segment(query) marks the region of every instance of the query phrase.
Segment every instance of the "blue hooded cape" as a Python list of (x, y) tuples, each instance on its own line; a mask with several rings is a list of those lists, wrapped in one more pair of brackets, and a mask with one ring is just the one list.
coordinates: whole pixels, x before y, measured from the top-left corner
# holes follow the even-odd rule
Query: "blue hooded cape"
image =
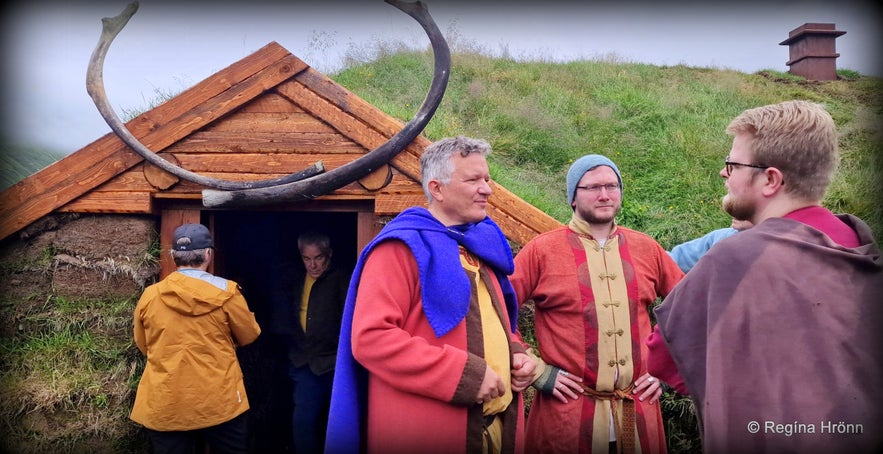
[(467, 275), (460, 262), (458, 245), (462, 245), (491, 267), (500, 284), (508, 311), (511, 330), (516, 331), (518, 313), (516, 295), (507, 277), (515, 270), (511, 248), (499, 227), (489, 217), (478, 223), (446, 227), (436, 219), (425, 208), (413, 207), (405, 210), (384, 227), (378, 235), (363, 250), (355, 267), (348, 290), (342, 322), (327, 431), (325, 452), (331, 454), (360, 452), (366, 397), (367, 371), (352, 358), (351, 334), (356, 295), (364, 263), (374, 247), (384, 241), (394, 239), (402, 241), (409, 247), (417, 263), (422, 293), (424, 311), (435, 334), (440, 337), (447, 333), (463, 320), (468, 310), (471, 290)]

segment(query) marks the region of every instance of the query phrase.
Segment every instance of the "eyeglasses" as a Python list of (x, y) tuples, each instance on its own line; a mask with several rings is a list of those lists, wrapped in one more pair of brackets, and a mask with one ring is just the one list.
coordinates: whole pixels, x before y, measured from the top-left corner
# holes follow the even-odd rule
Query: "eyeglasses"
[(759, 169), (766, 169), (771, 166), (761, 165), (749, 164), (734, 162), (725, 159), (725, 164), (727, 176), (729, 177), (733, 171), (733, 167), (736, 166), (749, 167)]
[(619, 184), (615, 184), (610, 184), (597, 185), (585, 186), (576, 186), (577, 189), (582, 189), (587, 191), (593, 194), (598, 194), (602, 189), (606, 189), (610, 193), (618, 192), (621, 190), (621, 186)]

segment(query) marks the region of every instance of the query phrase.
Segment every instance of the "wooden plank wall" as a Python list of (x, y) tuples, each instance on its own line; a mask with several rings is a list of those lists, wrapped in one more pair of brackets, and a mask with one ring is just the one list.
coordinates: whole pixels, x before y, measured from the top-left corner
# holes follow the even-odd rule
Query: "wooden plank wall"
[[(230, 115), (166, 148), (163, 152), (173, 154), (182, 167), (205, 176), (242, 181), (270, 179), (293, 173), (321, 161), (328, 170), (337, 168), (365, 154), (368, 150), (310, 114), (291, 101), (271, 92), (269, 92)], [(151, 213), (150, 197), (189, 199), (200, 198), (203, 186), (183, 180), (159, 194), (144, 175), (144, 166), (153, 166), (145, 162), (130, 169), (63, 208), (66, 211), (101, 211), (111, 201), (115, 203), (115, 211)], [(333, 196), (355, 198), (374, 198), (381, 194), (383, 203), (378, 209), (378, 215), (396, 214), (402, 205), (416, 199), (425, 202), (420, 184), (394, 168), (391, 183), (373, 196), (355, 182), (335, 191)]]

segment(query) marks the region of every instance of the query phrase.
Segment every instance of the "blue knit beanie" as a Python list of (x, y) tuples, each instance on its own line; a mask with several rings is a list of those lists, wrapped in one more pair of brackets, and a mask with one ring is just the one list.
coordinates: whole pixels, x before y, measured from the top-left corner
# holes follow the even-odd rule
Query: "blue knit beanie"
[(602, 155), (596, 154), (592, 154), (581, 157), (572, 164), (566, 176), (567, 196), (568, 204), (572, 205), (575, 195), (576, 187), (585, 173), (599, 166), (604, 165), (613, 169), (617, 176), (620, 186), (622, 186), (622, 180), (620, 172), (616, 165), (608, 158)]

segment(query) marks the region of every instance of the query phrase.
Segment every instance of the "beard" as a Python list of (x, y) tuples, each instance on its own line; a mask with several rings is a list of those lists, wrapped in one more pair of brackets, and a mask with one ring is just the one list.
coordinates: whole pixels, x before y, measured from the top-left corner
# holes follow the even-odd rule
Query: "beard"
[(756, 208), (753, 204), (741, 202), (729, 194), (728, 194), (723, 197), (721, 202), (722, 208), (736, 220), (751, 220), (756, 212)]
[(596, 215), (594, 211), (590, 209), (581, 209), (578, 205), (575, 210), (578, 216), (586, 222), (590, 224), (604, 224), (612, 222), (621, 209), (621, 205), (616, 208), (612, 214), (608, 215)]

